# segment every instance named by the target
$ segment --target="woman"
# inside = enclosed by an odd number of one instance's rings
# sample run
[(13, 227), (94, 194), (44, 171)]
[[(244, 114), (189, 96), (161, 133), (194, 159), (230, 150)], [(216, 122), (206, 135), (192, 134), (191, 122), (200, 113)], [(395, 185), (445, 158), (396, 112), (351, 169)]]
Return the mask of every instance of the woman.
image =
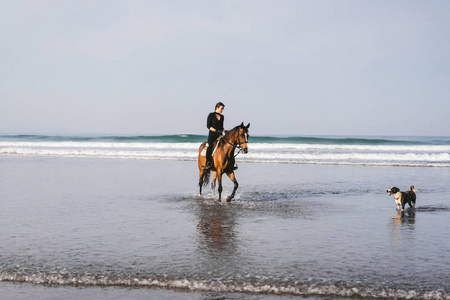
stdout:
[(224, 117), (222, 114), (225, 106), (222, 102), (218, 102), (215, 107), (215, 111), (209, 114), (207, 118), (207, 128), (209, 129), (208, 142), (209, 147), (207, 148), (206, 155), (206, 163), (205, 168), (210, 168), (213, 164), (212, 157), (212, 153), (214, 145), (214, 141), (218, 139), (218, 137), (222, 135), (222, 131), (224, 130)]

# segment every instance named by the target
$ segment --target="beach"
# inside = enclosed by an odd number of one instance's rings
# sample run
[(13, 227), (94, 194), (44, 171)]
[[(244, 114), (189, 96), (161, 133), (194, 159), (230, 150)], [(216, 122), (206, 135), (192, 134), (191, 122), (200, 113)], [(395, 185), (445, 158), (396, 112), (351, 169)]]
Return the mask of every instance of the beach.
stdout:
[[(1, 0), (0, 137), (0, 300), (116, 300), (172, 299), (189, 300), (368, 300), (379, 299), (420, 300), (450, 300), (450, 103), (449, 99), (450, 57), (450, 1), (37, 1)], [(199, 186), (199, 173), (210, 167), (223, 172), (223, 183)], [(414, 207), (399, 209), (398, 202), (403, 192), (417, 200)], [(221, 192), (210, 190), (215, 185)]]
[[(0, 222), (0, 292), (8, 299), (149, 299), (289, 299), (301, 296), (307, 299), (361, 298), (450, 299), (450, 243), (448, 239), (450, 203), (450, 168), (420, 167), (267, 163), (240, 162), (236, 175), (240, 185), (234, 201), (220, 203), (207, 187), (202, 198), (198, 197), (198, 167), (194, 160), (150, 160), (1, 155), (0, 163), (2, 169), (0, 192), (2, 215)], [(396, 211), (393, 197), (387, 195), (386, 190), (394, 185), (406, 191), (413, 183), (418, 190), (416, 210)], [(224, 195), (231, 193), (233, 185), (228, 178), (224, 178)]]

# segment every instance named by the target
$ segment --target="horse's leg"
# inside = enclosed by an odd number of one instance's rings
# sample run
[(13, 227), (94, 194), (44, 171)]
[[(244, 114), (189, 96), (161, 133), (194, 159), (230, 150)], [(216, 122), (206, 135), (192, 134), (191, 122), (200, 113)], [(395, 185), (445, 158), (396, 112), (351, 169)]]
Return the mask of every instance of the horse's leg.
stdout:
[(216, 171), (213, 171), (213, 178), (211, 183), (211, 187), (214, 197), (215, 195), (215, 189), (216, 185), (217, 173)]
[(198, 159), (199, 177), (199, 195), (197, 196), (201, 197), (202, 195), (202, 188), (204, 180), (203, 178), (204, 172), (204, 166), (205, 162), (203, 161), (207, 160), (203, 157), (202, 157), (201, 153), (205, 146), (205, 143), (204, 143), (200, 146), (199, 151)]
[(219, 187), (218, 185), (219, 198), (219, 202), (221, 202), (221, 194), (223, 189), (222, 184), (222, 173), (221, 171), (217, 171), (217, 176)]
[(232, 172), (227, 174), (230, 179), (234, 184), (234, 188), (232, 194), (228, 197), (227, 198), (227, 202), (229, 202), (234, 198), (235, 194), (236, 191), (239, 185), (236, 179), (234, 172)]
[(198, 197), (201, 197), (202, 195), (203, 178), (203, 169), (200, 169), (200, 173), (199, 177), (200, 175), (199, 182), (199, 193)]

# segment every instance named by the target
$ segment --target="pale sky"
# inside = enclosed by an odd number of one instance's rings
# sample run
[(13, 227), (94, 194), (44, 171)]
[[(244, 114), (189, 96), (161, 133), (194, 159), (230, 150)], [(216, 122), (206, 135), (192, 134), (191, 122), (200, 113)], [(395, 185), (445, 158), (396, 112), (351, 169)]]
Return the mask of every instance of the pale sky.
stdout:
[(152, 0), (94, 1), (0, 0), (0, 134), (134, 135), (183, 134), (207, 134), (206, 118), (219, 100), (225, 103), (225, 128), (231, 128), (243, 122), (251, 123), (250, 134), (260, 135), (450, 135), (450, 1), (395, 1), (282, 0), (262, 1), (190, 1)]

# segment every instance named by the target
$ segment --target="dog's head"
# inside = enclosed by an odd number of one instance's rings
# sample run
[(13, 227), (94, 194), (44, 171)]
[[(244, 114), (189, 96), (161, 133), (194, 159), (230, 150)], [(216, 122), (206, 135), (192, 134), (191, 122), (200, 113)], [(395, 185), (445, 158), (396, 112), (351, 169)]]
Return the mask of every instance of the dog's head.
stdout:
[(391, 187), (391, 188), (387, 190), (387, 192), (389, 196), (397, 193), (400, 192), (399, 188), (395, 187)]

